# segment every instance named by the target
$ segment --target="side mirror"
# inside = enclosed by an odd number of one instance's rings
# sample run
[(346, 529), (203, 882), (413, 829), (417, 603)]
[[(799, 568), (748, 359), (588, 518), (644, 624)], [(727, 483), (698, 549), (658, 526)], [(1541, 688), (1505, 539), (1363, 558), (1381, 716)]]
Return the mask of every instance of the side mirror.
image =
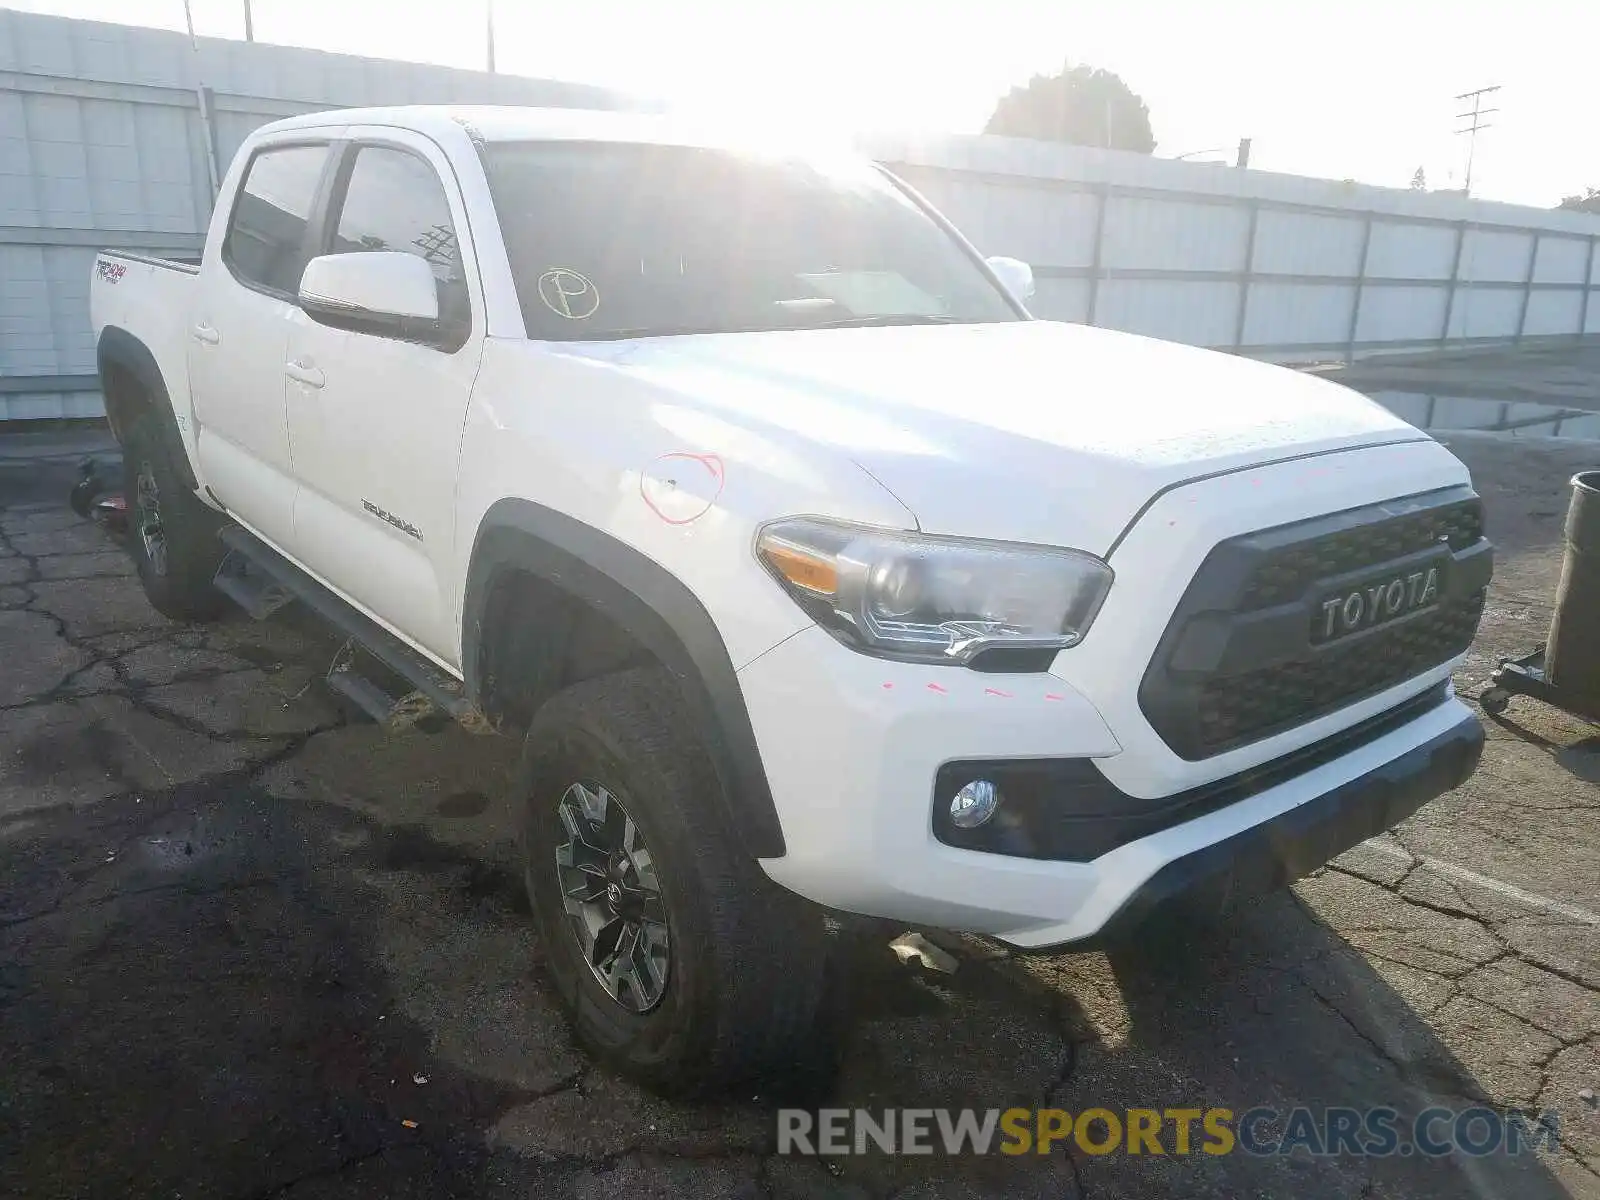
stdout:
[(986, 261), (988, 266), (1014, 298), (1020, 303), (1026, 303), (1035, 294), (1035, 285), (1032, 267), (1027, 263), (1009, 256), (990, 256)]
[(328, 326), (414, 341), (433, 342), (439, 340), (443, 331), (439, 313), (438, 290), (432, 269), (420, 256), (396, 251), (369, 251), (315, 257), (308, 262), (302, 276), (298, 297), (301, 308), (313, 319)]

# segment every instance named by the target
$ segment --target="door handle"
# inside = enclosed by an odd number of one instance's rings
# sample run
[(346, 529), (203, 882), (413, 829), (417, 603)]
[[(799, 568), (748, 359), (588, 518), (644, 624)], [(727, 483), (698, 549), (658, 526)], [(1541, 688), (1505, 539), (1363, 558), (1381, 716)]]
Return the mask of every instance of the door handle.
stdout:
[(325, 376), (322, 370), (302, 360), (290, 360), (285, 365), (285, 374), (292, 379), (313, 388), (322, 388), (325, 384)]
[(202, 323), (197, 323), (192, 328), (191, 332), (194, 339), (199, 342), (210, 345), (217, 345), (220, 341), (220, 333), (215, 327)]

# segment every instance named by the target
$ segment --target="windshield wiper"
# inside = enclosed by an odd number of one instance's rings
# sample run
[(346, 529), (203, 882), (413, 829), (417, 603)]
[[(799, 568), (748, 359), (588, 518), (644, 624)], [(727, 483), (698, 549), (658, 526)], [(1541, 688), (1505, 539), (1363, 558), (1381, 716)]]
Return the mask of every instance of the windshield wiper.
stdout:
[(960, 318), (934, 314), (898, 314), (843, 317), (830, 320), (789, 323), (715, 326), (669, 326), (629, 327), (596, 331), (576, 332), (550, 341), (600, 341), (726, 333), (789, 332), (817, 329), (949, 324), (963, 323)]
[(640, 338), (697, 335), (741, 331), (725, 327), (703, 326), (664, 326), (629, 327), (589, 332), (576, 332), (562, 337), (549, 339), (555, 341), (592, 341), (623, 340)]
[(936, 314), (885, 314), (887, 315), (855, 316), (807, 323), (796, 328), (844, 328), (923, 325), (936, 325), (962, 323), (961, 318)]

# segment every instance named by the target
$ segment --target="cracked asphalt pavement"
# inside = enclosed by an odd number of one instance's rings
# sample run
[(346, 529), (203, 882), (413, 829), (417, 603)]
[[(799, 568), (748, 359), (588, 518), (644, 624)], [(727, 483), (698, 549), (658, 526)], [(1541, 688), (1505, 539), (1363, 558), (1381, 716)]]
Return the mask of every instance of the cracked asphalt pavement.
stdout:
[[(293, 608), (260, 625), (239, 615), (205, 628), (168, 622), (147, 606), (123, 554), (64, 505), (76, 457), (0, 458), (0, 1195), (21, 1197), (201, 1197), (680, 1196), (824, 1200), (835, 1197), (1600, 1197), (1600, 1115), (1579, 1093), (1600, 1090), (1600, 736), (1585, 722), (1523, 699), (1495, 722), (1480, 773), (1401, 827), (1223, 925), (1159, 929), (1107, 952), (1015, 957), (973, 939), (940, 937), (960, 963), (949, 977), (902, 966), (886, 944), (900, 930), (854, 921), (841, 929), (840, 1072), (810, 1103), (839, 1107), (1195, 1107), (1392, 1106), (1409, 1115), (1433, 1104), (1559, 1111), (1562, 1141), (1552, 1154), (1472, 1159), (1081, 1155), (808, 1159), (775, 1154), (775, 1094), (758, 1092), (694, 1107), (657, 1100), (595, 1066), (573, 1045), (546, 989), (516, 876), (504, 783), (514, 746), (449, 727), (389, 733), (347, 718), (320, 682), (339, 642)], [(1525, 652), (1542, 638), (1553, 595), (1566, 476), (1596, 459), (1594, 447), (1454, 438), (1486, 497), (1501, 564), (1482, 635), (1457, 680), (1471, 696), (1500, 656)]]

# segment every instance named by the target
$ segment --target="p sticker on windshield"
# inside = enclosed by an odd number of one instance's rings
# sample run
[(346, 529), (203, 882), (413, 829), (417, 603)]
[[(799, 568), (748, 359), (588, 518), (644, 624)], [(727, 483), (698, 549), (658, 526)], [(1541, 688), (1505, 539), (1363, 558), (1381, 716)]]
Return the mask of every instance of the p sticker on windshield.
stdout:
[(592, 316), (598, 309), (600, 302), (598, 290), (592, 281), (580, 273), (564, 268), (550, 268), (540, 276), (537, 287), (540, 298), (551, 311), (566, 319), (583, 320)]

